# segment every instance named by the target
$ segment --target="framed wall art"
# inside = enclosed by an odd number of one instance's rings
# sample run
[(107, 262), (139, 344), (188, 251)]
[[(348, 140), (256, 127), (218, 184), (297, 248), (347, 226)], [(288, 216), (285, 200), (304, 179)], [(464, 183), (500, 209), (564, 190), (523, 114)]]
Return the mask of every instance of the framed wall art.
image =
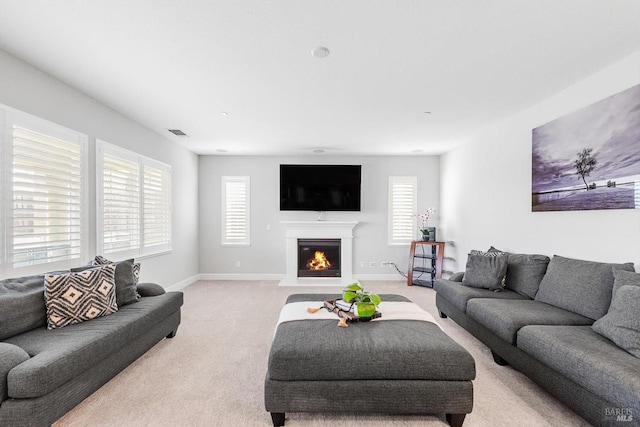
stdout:
[(533, 129), (532, 134), (532, 211), (555, 211), (609, 209), (640, 209), (640, 85), (637, 85), (593, 104)]

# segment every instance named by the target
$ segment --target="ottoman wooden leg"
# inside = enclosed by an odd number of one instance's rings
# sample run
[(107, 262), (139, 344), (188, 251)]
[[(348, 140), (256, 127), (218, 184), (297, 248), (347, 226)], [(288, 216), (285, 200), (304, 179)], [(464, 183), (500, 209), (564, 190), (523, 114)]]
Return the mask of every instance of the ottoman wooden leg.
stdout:
[(446, 415), (446, 419), (450, 426), (455, 427), (461, 427), (463, 424), (466, 414), (451, 414), (447, 413)]
[(285, 413), (280, 413), (270, 412), (271, 415), (274, 427), (280, 427), (285, 425)]

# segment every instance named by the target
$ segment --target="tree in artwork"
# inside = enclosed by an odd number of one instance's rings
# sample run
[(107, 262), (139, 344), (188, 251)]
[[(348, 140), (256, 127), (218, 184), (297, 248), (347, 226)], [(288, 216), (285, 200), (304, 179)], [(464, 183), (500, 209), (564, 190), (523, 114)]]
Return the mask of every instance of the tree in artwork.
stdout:
[(594, 169), (597, 164), (597, 160), (595, 154), (592, 154), (593, 148), (586, 148), (577, 154), (578, 156), (577, 160), (574, 163), (576, 169), (576, 173), (582, 178), (584, 183), (587, 190), (589, 190), (589, 186), (586, 181), (585, 177), (589, 176)]

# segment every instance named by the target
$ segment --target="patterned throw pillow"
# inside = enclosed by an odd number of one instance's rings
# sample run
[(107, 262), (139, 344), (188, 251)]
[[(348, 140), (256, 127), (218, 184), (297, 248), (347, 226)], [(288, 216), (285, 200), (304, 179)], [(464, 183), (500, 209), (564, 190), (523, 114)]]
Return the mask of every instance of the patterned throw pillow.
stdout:
[(100, 255), (96, 255), (94, 259), (95, 260), (92, 260), (90, 264), (93, 265), (107, 265), (112, 263), (113, 262)]
[(111, 264), (105, 266), (74, 273), (58, 274), (48, 274), (44, 275), (45, 295), (45, 303), (47, 310), (47, 317), (48, 329), (58, 328), (112, 314), (118, 310), (116, 302), (114, 277), (116, 265)]
[(141, 264), (139, 263), (134, 263), (133, 266), (133, 272), (134, 282), (136, 286), (139, 283), (140, 273)]
[(116, 288), (116, 299), (119, 307), (139, 301), (140, 296), (137, 291), (137, 285), (139, 281), (140, 267), (140, 263), (135, 263), (133, 259), (117, 262), (111, 261), (100, 255), (96, 255), (94, 259), (90, 263), (90, 265), (101, 265), (116, 264), (116, 274), (115, 278)]

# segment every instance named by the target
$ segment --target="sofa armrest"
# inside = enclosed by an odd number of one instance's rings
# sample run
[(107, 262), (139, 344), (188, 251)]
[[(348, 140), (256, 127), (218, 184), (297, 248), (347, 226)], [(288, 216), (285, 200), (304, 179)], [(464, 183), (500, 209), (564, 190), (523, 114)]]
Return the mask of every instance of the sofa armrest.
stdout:
[(0, 403), (8, 398), (7, 377), (10, 371), (15, 367), (29, 359), (31, 357), (21, 348), (12, 344), (0, 342)]
[(161, 295), (165, 293), (165, 290), (160, 285), (153, 283), (139, 283), (137, 286), (137, 290), (138, 294), (142, 297), (148, 297)]
[(464, 276), (464, 272), (457, 272), (450, 276), (448, 280), (456, 282), (462, 282), (462, 280)]

